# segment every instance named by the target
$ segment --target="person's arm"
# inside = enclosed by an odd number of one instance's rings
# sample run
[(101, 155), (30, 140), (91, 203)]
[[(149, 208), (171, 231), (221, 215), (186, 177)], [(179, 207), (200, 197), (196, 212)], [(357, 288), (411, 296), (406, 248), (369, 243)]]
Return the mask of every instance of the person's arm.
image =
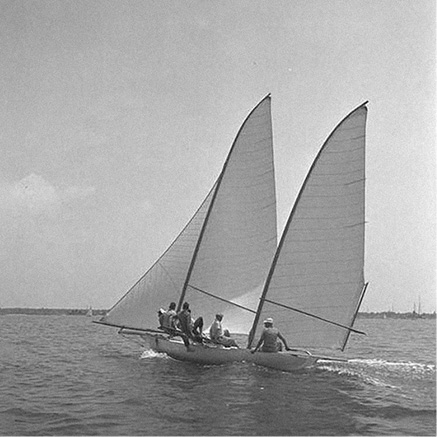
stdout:
[(278, 336), (282, 341), (284, 344), (286, 350), (290, 350), (290, 348), (289, 348), (285, 338), (282, 336), (280, 332), (278, 332)]
[(175, 324), (177, 315), (175, 311), (171, 310), (169, 310), (168, 313), (168, 323), (170, 328), (173, 329), (175, 328)]
[(216, 322), (213, 322), (210, 328), (210, 339), (215, 341), (216, 339), (217, 341), (217, 327), (215, 323)]
[(263, 332), (259, 340), (257, 345), (256, 346), (251, 352), (251, 353), (255, 353), (260, 347), (262, 344), (264, 340), (264, 332)]

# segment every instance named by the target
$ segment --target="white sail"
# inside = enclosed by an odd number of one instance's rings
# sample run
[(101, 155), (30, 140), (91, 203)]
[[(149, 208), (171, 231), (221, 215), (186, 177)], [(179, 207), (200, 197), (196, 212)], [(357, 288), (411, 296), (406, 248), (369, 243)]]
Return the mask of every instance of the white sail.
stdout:
[(157, 310), (161, 307), (166, 308), (171, 300), (181, 305), (182, 301), (189, 301), (194, 317), (203, 316), (206, 326), (213, 321), (216, 312), (224, 312), (224, 324), (233, 331), (247, 332), (252, 324), (254, 314), (246, 311), (248, 318), (241, 317), (241, 309), (235, 312), (232, 305), (226, 302), (241, 297), (256, 289), (259, 295), (277, 245), (276, 212), (270, 99), (269, 95), (251, 112), (238, 133), (219, 178), (202, 205), (187, 226), (164, 254), (152, 267), (110, 311), (102, 321), (113, 325), (144, 329), (157, 327)]
[(157, 311), (161, 308), (167, 309), (168, 305), (171, 301), (178, 302), (187, 274), (188, 270), (215, 188), (215, 185), (198, 210), (188, 224), (171, 245), (146, 273), (125, 295), (120, 301), (119, 300), (101, 321), (118, 326), (123, 326), (140, 329), (155, 329), (158, 325)]
[(353, 322), (363, 288), (364, 282), (365, 163), (365, 129), (367, 109), (363, 104), (345, 118), (335, 129), (322, 147), (309, 172), (290, 215), (265, 286), (253, 332), (258, 338), (264, 319), (271, 316), (274, 320), (274, 324), (294, 347), (330, 347), (343, 348)]

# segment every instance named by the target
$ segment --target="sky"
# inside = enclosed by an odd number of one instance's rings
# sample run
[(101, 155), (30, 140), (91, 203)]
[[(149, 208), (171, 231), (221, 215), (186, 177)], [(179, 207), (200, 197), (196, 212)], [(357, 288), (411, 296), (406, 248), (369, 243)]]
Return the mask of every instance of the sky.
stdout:
[(0, 1), (0, 307), (110, 308), (160, 256), (194, 213), (218, 176), (233, 140), (246, 116), (263, 97), (271, 92), (278, 207), (278, 230), (282, 230), (295, 199), (316, 154), (334, 127), (353, 109), (368, 99), (365, 277), (369, 284), (362, 311), (410, 311), (420, 303), (422, 311), (433, 312), (436, 305), (436, 140), (435, 121), (436, 13), (434, 0), (153, 0), (26, 0)]

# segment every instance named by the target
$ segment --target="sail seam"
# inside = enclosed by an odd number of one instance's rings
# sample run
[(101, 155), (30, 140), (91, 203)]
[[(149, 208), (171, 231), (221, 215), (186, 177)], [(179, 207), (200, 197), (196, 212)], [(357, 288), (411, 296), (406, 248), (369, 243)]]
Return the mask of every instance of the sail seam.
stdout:
[[(353, 202), (355, 203), (343, 204), (332, 204), (320, 206), (316, 205), (310, 205), (306, 206), (305, 204), (301, 205), (300, 204), (300, 209), (309, 209), (313, 210), (322, 209), (336, 209), (348, 207), (354, 207), (362, 204), (362, 202)], [(356, 194), (360, 194), (358, 193), (353, 193)]]
[(319, 184), (313, 183), (309, 183), (308, 186), (313, 187), (333, 187), (337, 186), (339, 187), (351, 185), (356, 183), (361, 182), (366, 180), (366, 178), (362, 178), (355, 180), (355, 181), (343, 183), (334, 183), (330, 184), (330, 183)]
[(297, 238), (290, 240), (296, 243), (313, 242), (319, 242), (324, 241), (322, 242), (340, 241), (341, 237), (342, 236), (335, 236), (331, 238), (322, 238), (316, 239), (318, 238), (304, 239), (297, 239)]
[(341, 262), (349, 262), (357, 260), (362, 260), (362, 257), (357, 257), (353, 258), (341, 259), (337, 259), (330, 261), (324, 261), (326, 260), (320, 261), (311, 261), (297, 262), (293, 261), (292, 263), (279, 263), (282, 265), (290, 265), (288, 266), (297, 265), (304, 265), (325, 264), (331, 264)]
[[(349, 164), (358, 163), (362, 161), (361, 157), (358, 159), (346, 159), (343, 161), (341, 161), (341, 164), (345, 164), (345, 165)], [(321, 164), (323, 167), (331, 165), (337, 165), (340, 163), (338, 162), (332, 162), (327, 160), (323, 162), (321, 162)]]
[[(343, 139), (333, 140), (333, 144), (337, 143), (341, 143), (349, 141), (356, 141), (354, 140), (365, 138), (365, 134), (346, 139)], [(361, 128), (361, 126), (355, 126), (353, 129)], [(346, 129), (344, 130), (349, 130), (347, 129)]]
[[(351, 153), (355, 152), (360, 151), (364, 152), (364, 145), (359, 145), (361, 146), (352, 149), (344, 150), (345, 149), (337, 150), (333, 149), (333, 150), (326, 151), (326, 153), (327, 155), (332, 154)], [(346, 142), (348, 140), (342, 140), (342, 142)], [(362, 136), (365, 137), (365, 135)], [(339, 142), (341, 141), (336, 141)]]
[(296, 217), (295, 220), (329, 220), (346, 219), (350, 217), (362, 216), (362, 211), (360, 211), (356, 213), (352, 213), (348, 215), (336, 216), (324, 216), (312, 217), (308, 217), (304, 216)]
[(349, 172), (331, 173), (316, 173), (312, 175), (313, 177), (328, 176), (344, 176), (353, 174), (359, 172), (363, 172), (363, 170), (362, 168), (358, 168), (360, 169), (353, 170)]

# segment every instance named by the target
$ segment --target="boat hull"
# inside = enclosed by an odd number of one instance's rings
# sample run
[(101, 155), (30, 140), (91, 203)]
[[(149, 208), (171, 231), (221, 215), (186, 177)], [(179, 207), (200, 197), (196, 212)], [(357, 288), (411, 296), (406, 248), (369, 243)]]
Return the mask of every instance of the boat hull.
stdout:
[(188, 351), (183, 342), (176, 338), (169, 339), (168, 337), (158, 334), (140, 334), (150, 349), (160, 353), (164, 353), (173, 358), (182, 361), (186, 361), (209, 365), (220, 365), (235, 362), (240, 362), (253, 363), (262, 366), (284, 371), (293, 371), (312, 366), (316, 363), (317, 358), (310, 355), (286, 352), (268, 353), (259, 352), (253, 353), (248, 349), (236, 348), (226, 348), (218, 345), (202, 344), (196, 344), (190, 345), (190, 351)]

